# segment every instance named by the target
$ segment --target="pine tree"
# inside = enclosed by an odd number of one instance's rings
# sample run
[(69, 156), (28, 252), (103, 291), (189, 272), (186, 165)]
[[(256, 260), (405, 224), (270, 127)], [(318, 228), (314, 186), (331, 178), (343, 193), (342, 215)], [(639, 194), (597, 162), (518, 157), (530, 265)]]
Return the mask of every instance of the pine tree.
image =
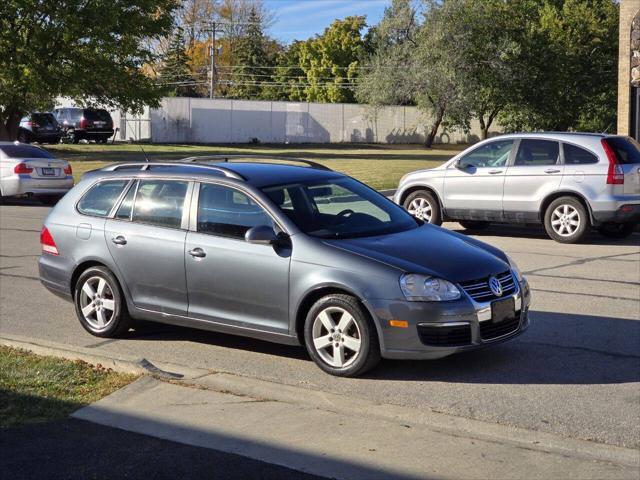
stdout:
[(262, 21), (256, 9), (252, 6), (249, 16), (245, 35), (239, 40), (235, 54), (235, 60), (236, 65), (233, 69), (232, 84), (229, 94), (232, 98), (258, 99), (263, 97), (263, 83), (272, 81), (270, 69), (264, 67), (270, 65), (271, 61), (265, 47), (266, 41), (262, 28)]
[(162, 66), (159, 71), (159, 81), (166, 86), (166, 95), (176, 97), (180, 96), (185, 97), (198, 97), (197, 87), (189, 65), (189, 58), (187, 54), (183, 28), (177, 27), (171, 39), (168, 48), (162, 59)]

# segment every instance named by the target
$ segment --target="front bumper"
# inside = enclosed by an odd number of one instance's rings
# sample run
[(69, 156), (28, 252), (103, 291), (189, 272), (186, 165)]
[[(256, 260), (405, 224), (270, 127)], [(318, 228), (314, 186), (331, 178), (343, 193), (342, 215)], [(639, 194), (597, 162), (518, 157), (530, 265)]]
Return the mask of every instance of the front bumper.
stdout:
[(635, 204), (633, 203), (628, 203), (620, 206), (616, 209), (611, 211), (593, 211), (593, 217), (597, 224), (609, 222), (620, 223), (640, 223), (640, 203)]
[[(484, 347), (512, 339), (525, 331), (529, 325), (529, 308), (531, 300), (530, 290), (527, 281), (523, 280), (513, 294), (502, 298), (514, 297), (517, 315), (503, 324), (492, 324), (491, 313), (491, 302), (478, 303), (465, 295), (459, 300), (451, 302), (420, 302), (375, 300), (367, 302), (377, 320), (380, 329), (381, 351), (383, 357), (390, 359), (437, 359), (456, 353)], [(425, 343), (424, 338), (419, 332), (423, 327), (439, 329), (458, 330), (465, 333), (457, 338), (455, 332), (450, 338), (458, 339), (455, 344), (435, 345)], [(408, 328), (391, 327), (388, 320), (405, 320), (408, 324)]]

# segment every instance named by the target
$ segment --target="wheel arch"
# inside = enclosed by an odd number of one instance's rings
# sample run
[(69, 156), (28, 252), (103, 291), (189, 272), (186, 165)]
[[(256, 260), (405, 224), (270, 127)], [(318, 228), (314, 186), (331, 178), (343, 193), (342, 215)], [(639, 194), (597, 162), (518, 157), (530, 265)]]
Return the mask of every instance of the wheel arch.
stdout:
[(297, 306), (294, 317), (295, 321), (295, 333), (301, 345), (305, 345), (304, 338), (304, 326), (307, 314), (313, 305), (319, 300), (327, 295), (336, 294), (348, 295), (354, 297), (363, 309), (370, 317), (375, 327), (379, 342), (381, 347), (383, 346), (383, 338), (381, 332), (380, 327), (374, 319), (375, 317), (366, 302), (362, 300), (361, 296), (348, 287), (338, 284), (327, 284), (318, 286), (307, 292)]
[(129, 293), (125, 285), (119, 276), (118, 272), (113, 268), (104, 262), (97, 259), (87, 259), (76, 266), (73, 271), (70, 280), (70, 290), (75, 302), (75, 288), (77, 281), (81, 274), (89, 268), (97, 266), (107, 268), (115, 278), (127, 304), (128, 309), (131, 313), (133, 305), (129, 295)]
[(539, 211), (540, 218), (542, 223), (544, 224), (546, 211), (551, 203), (555, 200), (562, 197), (572, 197), (578, 200), (585, 208), (588, 213), (589, 217), (590, 224), (592, 227), (595, 223), (592, 210), (590, 205), (587, 199), (581, 194), (575, 191), (567, 190), (560, 191), (554, 192), (545, 197), (541, 204)]

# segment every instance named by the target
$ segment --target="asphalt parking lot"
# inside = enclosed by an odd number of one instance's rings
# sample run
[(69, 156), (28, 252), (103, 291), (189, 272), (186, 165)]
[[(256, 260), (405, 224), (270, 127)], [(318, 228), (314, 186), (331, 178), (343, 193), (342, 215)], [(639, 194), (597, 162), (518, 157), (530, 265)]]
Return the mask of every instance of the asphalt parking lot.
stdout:
[[(38, 282), (39, 231), (48, 209), (28, 202), (0, 205), (0, 334), (17, 335), (91, 348), (98, 352), (132, 355), (154, 360), (238, 374), (313, 389), (366, 398), (377, 402), (396, 404), (622, 446), (640, 448), (640, 235), (621, 241), (611, 241), (594, 234), (581, 245), (562, 245), (549, 240), (541, 230), (494, 226), (478, 237), (503, 249), (516, 259), (533, 288), (532, 325), (528, 333), (509, 343), (436, 361), (412, 362), (386, 361), (363, 379), (338, 379), (322, 373), (300, 348), (276, 345), (246, 338), (151, 324), (124, 339), (108, 340), (92, 337), (79, 326), (72, 305), (48, 293)], [(447, 228), (458, 228), (457, 224), (447, 224)]]

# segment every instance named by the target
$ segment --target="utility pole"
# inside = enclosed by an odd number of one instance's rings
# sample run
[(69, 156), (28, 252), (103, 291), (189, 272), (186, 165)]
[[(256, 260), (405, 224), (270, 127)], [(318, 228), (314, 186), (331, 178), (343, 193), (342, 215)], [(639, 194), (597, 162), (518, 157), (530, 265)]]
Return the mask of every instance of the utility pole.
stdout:
[(211, 35), (210, 58), (210, 85), (209, 98), (213, 100), (216, 83), (217, 78), (216, 65), (216, 48), (215, 44), (216, 38), (216, 22), (214, 21), (211, 25)]

